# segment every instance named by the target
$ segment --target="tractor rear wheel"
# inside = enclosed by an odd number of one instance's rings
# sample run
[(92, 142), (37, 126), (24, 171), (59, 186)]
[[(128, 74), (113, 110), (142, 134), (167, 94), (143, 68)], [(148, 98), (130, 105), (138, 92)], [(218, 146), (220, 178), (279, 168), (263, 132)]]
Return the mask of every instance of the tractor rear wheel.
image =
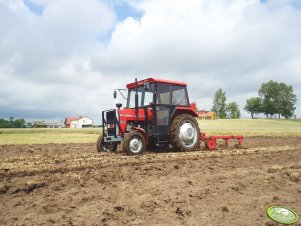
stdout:
[(198, 148), (199, 148), (199, 143), (200, 131), (198, 123), (196, 119), (192, 116), (188, 114), (183, 114), (176, 117), (175, 117), (171, 124), (170, 138), (170, 142), (172, 145), (174, 149), (181, 151), (187, 151), (194, 150)]
[(96, 145), (96, 148), (98, 152), (116, 152), (117, 148), (117, 143), (113, 142), (104, 142), (103, 134), (102, 136), (101, 134), (98, 138)]
[(126, 134), (125, 135), (122, 144), (123, 150), (129, 155), (138, 155), (143, 153), (145, 149), (146, 145), (146, 142), (144, 136), (138, 131), (133, 130)]

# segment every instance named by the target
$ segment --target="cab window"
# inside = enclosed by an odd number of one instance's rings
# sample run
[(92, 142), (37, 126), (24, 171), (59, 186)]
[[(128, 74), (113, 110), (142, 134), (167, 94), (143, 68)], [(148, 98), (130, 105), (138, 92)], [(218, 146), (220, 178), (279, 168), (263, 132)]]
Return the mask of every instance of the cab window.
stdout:
[(187, 95), (186, 86), (181, 86), (173, 85), (172, 90), (172, 105), (181, 105), (185, 106), (189, 105), (188, 97)]
[[(135, 89), (130, 89), (129, 91), (128, 98), (128, 102), (127, 107), (130, 108), (134, 108), (135, 106), (135, 93), (136, 93)], [(142, 100), (143, 87), (139, 87), (137, 88), (138, 98), (138, 105), (140, 108)]]
[(143, 107), (144, 106), (151, 105), (152, 102), (153, 104), (153, 99), (154, 85), (155, 84), (151, 83), (148, 88), (145, 88), (144, 93)]
[[(145, 90), (145, 89), (143, 86), (137, 87), (138, 99), (138, 107), (149, 105), (153, 102), (153, 96), (154, 84), (150, 84), (150, 86), (149, 90)], [(129, 90), (127, 104), (127, 108), (134, 108), (135, 106), (135, 95), (136, 91), (135, 88)]]
[(171, 89), (171, 85), (159, 83), (157, 85), (157, 104), (165, 104), (169, 105), (171, 101), (171, 97), (170, 93)]

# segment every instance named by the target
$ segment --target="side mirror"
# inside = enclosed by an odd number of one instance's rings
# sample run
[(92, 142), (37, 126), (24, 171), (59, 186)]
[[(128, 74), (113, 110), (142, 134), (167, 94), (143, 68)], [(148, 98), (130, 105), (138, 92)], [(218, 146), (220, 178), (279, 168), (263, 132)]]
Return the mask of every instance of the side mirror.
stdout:
[(116, 106), (119, 110), (122, 106), (122, 104), (121, 103), (117, 103)]
[(115, 90), (113, 94), (114, 98), (114, 100), (117, 96), (117, 91)]

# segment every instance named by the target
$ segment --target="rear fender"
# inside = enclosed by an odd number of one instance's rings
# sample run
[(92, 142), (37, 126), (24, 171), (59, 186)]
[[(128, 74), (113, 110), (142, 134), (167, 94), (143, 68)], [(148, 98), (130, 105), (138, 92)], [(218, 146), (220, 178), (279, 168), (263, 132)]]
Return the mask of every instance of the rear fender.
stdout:
[(189, 107), (183, 107), (177, 106), (179, 107), (176, 107), (171, 116), (171, 121), (173, 121), (173, 119), (179, 115), (184, 114), (189, 114), (196, 118), (198, 118), (198, 114), (193, 108)]

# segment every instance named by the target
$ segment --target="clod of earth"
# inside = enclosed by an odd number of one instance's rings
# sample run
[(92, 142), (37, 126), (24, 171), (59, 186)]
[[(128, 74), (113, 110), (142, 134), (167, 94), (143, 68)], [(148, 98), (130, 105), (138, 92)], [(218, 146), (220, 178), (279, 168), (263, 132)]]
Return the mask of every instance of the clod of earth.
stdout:
[(287, 170), (285, 174), (288, 176), (291, 181), (295, 182), (299, 182), (301, 179), (301, 172), (291, 170)]
[(35, 190), (39, 188), (41, 188), (45, 186), (46, 186), (46, 182), (32, 181), (30, 181), (24, 189), (23, 187), (23, 191), (27, 192), (25, 193), (30, 193)]
[(281, 170), (283, 167), (281, 166), (275, 165), (271, 167), (266, 171), (269, 173), (274, 173)]
[(124, 207), (120, 206), (117, 206), (113, 208), (119, 212), (124, 211)]
[(7, 185), (0, 185), (0, 195), (3, 194), (4, 194), (8, 191), (10, 187)]
[(228, 207), (224, 206), (223, 206), (221, 210), (224, 212), (229, 213), (229, 211)]

